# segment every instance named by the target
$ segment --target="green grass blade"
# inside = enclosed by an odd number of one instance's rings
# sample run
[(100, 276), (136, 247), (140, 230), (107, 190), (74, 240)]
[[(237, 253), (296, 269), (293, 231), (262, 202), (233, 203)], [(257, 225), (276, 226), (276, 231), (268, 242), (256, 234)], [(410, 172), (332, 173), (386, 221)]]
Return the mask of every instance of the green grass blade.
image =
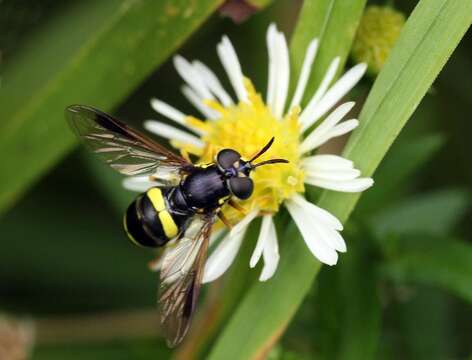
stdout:
[(385, 209), (385, 203), (389, 204), (396, 201), (409, 189), (416, 184), (411, 181), (418, 172), (423, 169), (425, 164), (433, 158), (445, 143), (444, 137), (439, 134), (426, 134), (421, 136), (417, 136), (400, 141), (396, 141), (391, 148), (376, 172), (375, 182), (376, 186), (371, 189), (364, 195), (356, 208), (356, 212), (366, 216), (376, 211)]
[(466, 242), (447, 239), (434, 239), (430, 237), (420, 238), (416, 236), (413, 238), (410, 237), (402, 242), (403, 246), (399, 246), (397, 250), (399, 253), (390, 259), (384, 267), (383, 270), (389, 277), (400, 283), (417, 283), (430, 285), (446, 289), (472, 303), (472, 288), (470, 280), (472, 276), (472, 246)]
[(398, 358), (407, 358), (421, 360), (442, 360), (454, 357), (451, 351), (458, 340), (454, 337), (451, 303), (447, 294), (436, 289), (424, 288), (415, 288), (415, 292), (408, 300), (396, 305), (394, 309), (399, 326), (398, 332), (401, 334), (401, 340), (394, 344)]
[[(295, 227), (291, 226), (286, 233), (281, 244), (281, 258), (275, 278), (265, 283), (257, 283), (250, 291), (210, 355), (211, 359), (227, 358), (229, 353), (233, 359), (262, 358), (282, 333), (303, 299), (303, 295), (294, 297), (293, 294), (304, 294), (310, 289), (311, 281), (293, 281), (294, 278), (305, 279), (307, 275), (311, 280), (320, 265), (307, 250)], [(333, 0), (325, 0), (320, 2), (306, 1), (300, 15), (299, 21), (291, 45), (292, 60), (294, 72), (298, 73), (308, 43), (316, 36), (320, 37), (321, 50), (317, 57), (316, 67), (327, 68), (331, 60), (336, 56), (346, 59), (365, 0), (350, 1), (348, 7), (346, 2)], [(322, 71), (311, 77), (310, 82), (318, 83), (323, 75)], [(340, 41), (333, 33), (350, 35)], [(315, 23), (324, 24), (320, 27), (312, 27)], [(263, 311), (260, 306), (265, 306)]]
[[(362, 249), (355, 248), (353, 252), (353, 256), (346, 260), (341, 272), (341, 280), (344, 315), (344, 319), (342, 327), (342, 339), (339, 344), (339, 359), (362, 359), (367, 360), (376, 358), (375, 354), (381, 330), (381, 312), (380, 295), (378, 289), (378, 273), (374, 253), (367, 249), (367, 244), (355, 244)], [(361, 241), (365, 242), (365, 238)]]
[(459, 189), (446, 189), (444, 190), (431, 192), (410, 197), (393, 206), (389, 207), (384, 210), (379, 210), (369, 221), (375, 235), (382, 241), (385, 236), (392, 235), (402, 235), (416, 233), (436, 235), (444, 235), (451, 234), (462, 219), (470, 206), (470, 194), (466, 191)]
[(320, 358), (327, 359), (374, 359), (381, 330), (381, 309), (379, 289), (379, 283), (378, 260), (367, 232), (357, 229), (349, 233), (353, 243), (350, 247), (350, 255), (343, 258), (335, 268), (323, 268), (317, 278), (316, 301), (311, 304), (315, 317), (312, 322), (320, 324), (310, 336), (310, 343), (320, 348)]
[(0, 152), (9, 155), (4, 157), (0, 174), (0, 211), (4, 211), (15, 199), (69, 150), (75, 142), (64, 121), (64, 107), (72, 103), (84, 103), (94, 105), (108, 111), (115, 107), (159, 64), (176, 49), (221, 2), (221, 0), (175, 1), (110, 1), (75, 2), (41, 28), (5, 67), (2, 76), (2, 85), (0, 92)]
[[(459, 2), (451, 0), (421, 0), (408, 20), (394, 49), (374, 84), (373, 88), (360, 115), (360, 125), (347, 144), (344, 155), (355, 162), (365, 175), (372, 175), (390, 146), (423, 97), (429, 89), (438, 74), (472, 22), (472, 2)], [(320, 205), (326, 207), (344, 220), (348, 217), (361, 194), (349, 195), (331, 192), (325, 192), (320, 200)]]
[[(348, 143), (345, 153), (368, 176), (372, 174), (396, 137), (423, 97), (470, 24), (472, 15), (472, 2), (458, 2), (454, 0), (421, 0), (411, 15), (384, 69), (377, 79), (360, 117), (361, 126)], [(267, 283), (259, 283), (253, 286), (230, 322), (210, 355), (211, 359), (231, 358), (242, 359), (262, 357), (283, 332), (309, 289), (320, 267), (307, 250), (297, 231), (292, 225), (281, 241), (281, 260), (276, 276)], [(330, 210), (343, 221), (347, 220), (360, 195), (339, 194), (327, 191), (323, 193), (319, 202), (321, 206)], [(317, 22), (314, 14), (312, 22)]]
[[(291, 43), (291, 61), (292, 73), (297, 74), (300, 72), (304, 58), (305, 52), (309, 43), (314, 36), (318, 37), (320, 44), (316, 58), (316, 64), (310, 77), (305, 93), (305, 103), (314, 92), (321, 81), (332, 60), (338, 55), (341, 59), (338, 74), (342, 71), (343, 66), (347, 58), (366, 0), (345, 1), (339, 0), (334, 0), (312, 1), (308, 0), (303, 2), (303, 6)], [(296, 77), (292, 77), (292, 85), (295, 85)]]

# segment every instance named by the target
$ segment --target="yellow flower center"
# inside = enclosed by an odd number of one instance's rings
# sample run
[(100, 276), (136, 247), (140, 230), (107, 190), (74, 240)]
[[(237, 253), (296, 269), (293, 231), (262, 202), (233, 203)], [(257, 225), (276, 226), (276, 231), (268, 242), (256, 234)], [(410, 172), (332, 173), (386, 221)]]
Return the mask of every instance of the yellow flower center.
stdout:
[[(230, 107), (223, 107), (215, 101), (207, 101), (206, 104), (217, 112), (221, 116), (215, 120), (202, 121), (191, 117), (187, 118), (188, 122), (204, 131), (202, 138), (205, 144), (203, 151), (187, 144), (173, 142), (173, 145), (200, 157), (200, 163), (212, 163), (218, 151), (224, 148), (230, 148), (238, 151), (246, 161), (257, 153), (271, 138), (275, 136), (275, 141), (268, 151), (255, 161), (257, 162), (273, 158), (282, 158), (288, 160), (289, 164), (273, 164), (259, 167), (250, 174), (254, 182), (254, 192), (252, 196), (241, 204), (249, 211), (257, 207), (261, 211), (273, 213), (277, 211), (281, 203), (295, 193), (304, 191), (304, 173), (300, 165), (300, 154), (299, 150), (300, 138), (300, 131), (298, 118), (299, 108), (294, 108), (282, 119), (275, 118), (271, 111), (264, 103), (249, 80), (245, 78), (245, 83), (248, 94), (249, 102), (241, 102)], [(234, 214), (229, 214), (225, 211), (226, 215), (232, 218)]]
[(391, 50), (395, 44), (405, 22), (405, 18), (403, 14), (390, 7), (373, 5), (368, 6), (361, 19), (353, 45), (352, 50), (352, 54), (356, 62), (366, 62), (368, 65), (368, 71), (374, 75), (380, 71), (384, 64)]

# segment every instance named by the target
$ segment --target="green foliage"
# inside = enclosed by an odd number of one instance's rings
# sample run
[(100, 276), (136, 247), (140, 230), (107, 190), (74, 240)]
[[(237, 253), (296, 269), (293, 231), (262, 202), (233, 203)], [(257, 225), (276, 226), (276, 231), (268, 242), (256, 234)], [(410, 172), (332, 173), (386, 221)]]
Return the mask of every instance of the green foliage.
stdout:
[[(45, 179), (27, 199), (1, 219), (0, 226), (11, 241), (3, 241), (0, 256), (0, 282), (14, 293), (15, 287), (23, 287), (30, 296), (35, 295), (31, 304), (28, 299), (16, 298), (12, 293), (4, 298), (4, 305), (21, 311), (32, 310), (40, 312), (51, 311), (56, 313), (67, 309), (81, 306), (88, 310), (110, 309), (131, 303), (150, 306), (154, 303), (155, 275), (149, 272), (146, 266), (152, 255), (132, 246), (127, 240), (121, 228), (121, 217), (113, 216), (109, 207), (95, 205), (106, 203), (105, 198), (91, 191), (92, 183), (84, 174), (76, 174), (74, 170), (77, 158), (70, 158), (70, 166), (54, 174), (55, 181)], [(53, 309), (49, 309), (50, 305), (61, 294), (61, 303), (57, 303)]]
[(221, 0), (201, 0), (190, 3), (186, 1), (119, 1), (110, 0), (95, 2), (75, 2), (69, 5), (30, 38), (13, 59), (6, 64), (2, 76), (2, 86), (0, 90), (0, 152), (10, 154), (3, 161), (0, 177), (0, 211), (12, 205), (19, 195), (70, 150), (75, 141), (64, 120), (64, 108), (73, 103), (91, 104), (108, 111), (116, 107), (158, 65), (215, 9)]
[(438, 134), (425, 134), (427, 135), (415, 136), (414, 139), (398, 139), (393, 145), (380, 165), (375, 177), (375, 186), (368, 191), (363, 197), (356, 209), (357, 213), (361, 213), (367, 216), (374, 211), (385, 208), (386, 204), (394, 203), (403, 197), (406, 191), (416, 184), (413, 183), (414, 177), (437, 152), (444, 144), (444, 137)]
[[(343, 155), (353, 160), (365, 177), (374, 174), (375, 186), (364, 195), (343, 233), (349, 247), (336, 267), (323, 267), (314, 259), (285, 210), (276, 216), (281, 259), (275, 276), (264, 284), (257, 281), (261, 268), (248, 269), (248, 263), (258, 235), (259, 222), (252, 224), (236, 262), (219, 282), (203, 288), (202, 300), (186, 343), (170, 351), (162, 340), (148, 337), (158, 316), (141, 319), (132, 340), (105, 329), (117, 326), (112, 315), (97, 337), (84, 326), (83, 343), (67, 337), (67, 324), (56, 344), (46, 343), (39, 333), (33, 359), (150, 359), (154, 358), (267, 359), (437, 359), (470, 357), (470, 304), (472, 300), (472, 250), (468, 236), (472, 228), (467, 219), (471, 209), (470, 123), (467, 119), (471, 71), (470, 44), (464, 43), (434, 87), (433, 82), (472, 21), (472, 1), (421, 0), (410, 15), (398, 41), (371, 90), (368, 78), (357, 89), (361, 124), (347, 144)], [(72, 316), (93, 318), (95, 312), (147, 310), (155, 303), (157, 275), (148, 271), (146, 264), (154, 254), (130, 245), (121, 229), (121, 214), (135, 194), (122, 190), (120, 177), (82, 151), (58, 163), (76, 143), (65, 124), (62, 108), (73, 102), (89, 103), (108, 111), (118, 109), (124, 119), (156, 117), (147, 103), (155, 95), (187, 111), (178, 89), (177, 73), (164, 62), (220, 4), (223, 0), (135, 1), (126, 0), (86, 1), (69, 0), (57, 5), (52, 0), (40, 0), (38, 9), (28, 0), (26, 6), (7, 0), (0, 4), (0, 48), (3, 57), (0, 99), (0, 150), (4, 155), (0, 177), (0, 246), (0, 311), (66, 322)], [(340, 55), (343, 66), (347, 61), (359, 19), (368, 0), (304, 0), (299, 16), (292, 0), (269, 1), (249, 0), (264, 10), (238, 26), (216, 15), (179, 52), (205, 61), (220, 76), (214, 46), (223, 33), (229, 33), (244, 69), (260, 90), (267, 73), (264, 40), (267, 24), (274, 21), (288, 34), (294, 29), (290, 46), (292, 73), (299, 73), (307, 45), (315, 35), (320, 37), (320, 47), (306, 93), (313, 93), (332, 59)], [(346, 222), (360, 196), (309, 189), (307, 196)], [(11, 20), (20, 28), (11, 30), (3, 22), (10, 19), (14, 6), (26, 20)], [(408, 15), (414, 4), (406, 0), (394, 2)], [(405, 133), (396, 138), (409, 118)], [(22, 200), (22, 195), (29, 189), (33, 190)], [(298, 77), (291, 76), (292, 87)]]
[[(340, 74), (349, 52), (366, 0), (345, 1), (337, 0), (324, 0), (322, 1), (304, 1), (291, 43), (292, 73), (297, 74), (300, 72), (307, 47), (310, 41), (316, 36), (319, 40), (319, 49), (316, 58), (316, 63), (310, 76), (305, 93), (304, 103), (308, 102), (310, 94), (313, 94), (321, 81), (332, 60), (338, 55), (341, 59), (340, 66), (337, 73)], [(292, 77), (292, 85), (295, 85), (296, 77)]]
[[(411, 115), (467, 29), (471, 21), (472, 3), (460, 4), (454, 1), (421, 0), (407, 22), (397, 44), (374, 85), (360, 116), (360, 126), (350, 139), (344, 152), (345, 156), (353, 160), (366, 176), (371, 175), (403, 126)], [(317, 265), (308, 253), (292, 223), (284, 236), (284, 243), (281, 250), (282, 258), (276, 275), (268, 284), (255, 284), (250, 290), (220, 338), (209, 358), (217, 359), (226, 354), (231, 354), (234, 359), (253, 357), (263, 354), (273, 343), (283, 331), (303, 299), (319, 269)], [(329, 210), (345, 222), (361, 195), (348, 195), (325, 191), (318, 202), (320, 206)], [(263, 302), (270, 317), (260, 312), (259, 307)], [(278, 301), (267, 303), (267, 293)], [(305, 15), (313, 18), (315, 14), (302, 12), (301, 21)], [(349, 13), (354, 17), (356, 13)]]
[[(444, 0), (422, 0), (418, 4), (408, 20), (386, 64), (376, 80), (359, 117), (360, 125), (348, 142), (343, 154), (355, 162), (365, 175), (372, 175), (382, 158), (406, 122), (410, 117), (466, 31), (472, 21), (472, 2), (462, 3)], [(326, 192), (320, 200), (320, 205), (327, 207), (341, 218), (346, 219), (359, 198), (359, 194), (348, 195), (330, 192)]]
[(413, 196), (404, 201), (380, 211), (375, 215), (371, 219), (372, 226), (376, 235), (380, 238), (391, 234), (400, 235), (416, 233), (443, 235), (450, 234), (454, 229), (462, 218), (470, 203), (470, 196), (468, 192), (454, 189), (448, 189), (431, 193)]
[[(234, 359), (262, 356), (273, 344), (283, 332), (303, 299), (304, 295), (310, 288), (311, 282), (320, 265), (312, 256), (307, 249), (295, 226), (291, 224), (281, 237), (285, 240), (281, 244), (281, 257), (276, 276), (266, 283), (258, 283), (251, 287), (211, 353), (210, 358), (219, 359), (225, 354), (231, 354)], [(324, 31), (328, 34), (324, 27), (315, 29), (319, 32), (308, 32), (305, 27), (313, 23), (323, 23), (337, 25), (336, 32), (351, 34), (351, 42), (355, 32), (350, 27), (358, 21), (354, 18), (360, 15), (360, 11), (333, 11), (333, 6), (342, 2), (324, 1), (324, 12), (320, 12), (317, 6), (313, 7), (313, 2), (306, 2), (299, 19), (299, 26), (295, 32), (292, 47), (293, 58), (299, 60), (303, 57), (307, 44), (316, 36), (323, 37), (320, 44), (321, 48), (327, 47), (325, 58), (325, 69), (335, 56), (345, 54), (344, 59), (350, 47), (347, 39), (339, 49), (340, 40), (332, 36), (324, 38)], [(361, 9), (365, 1), (360, 0), (350, 2), (351, 10)], [(310, 81), (320, 82), (321, 72)], [(265, 304), (265, 312), (260, 311), (260, 304)], [(351, 21), (342, 21), (347, 17), (353, 16)], [(268, 301), (269, 296), (277, 301)]]
[(38, 348), (34, 353), (32, 359), (35, 360), (62, 360), (66, 359), (75, 360), (89, 359), (94, 360), (110, 359), (117, 360), (143, 360), (153, 358), (168, 358), (171, 352), (163, 346), (157, 353), (155, 341), (141, 341), (132, 341), (126, 342), (120, 341), (103, 344), (96, 344), (84, 346), (79, 344), (74, 345), (51, 347), (46, 346)]
[(402, 303), (396, 305), (395, 309), (397, 313), (396, 323), (398, 323), (398, 331), (404, 333), (404, 337), (405, 341), (403, 346), (399, 345), (395, 352), (399, 358), (408, 356), (413, 359), (440, 360), (447, 358), (456, 339), (452, 336), (451, 321), (451, 300), (443, 293), (427, 288), (417, 288), (412, 291)]
[(391, 258), (387, 262), (384, 269), (388, 276), (397, 281), (403, 283), (422, 283), (447, 289), (452, 292), (470, 302), (472, 302), (472, 290), (470, 285), (470, 281), (472, 274), (472, 246), (466, 242), (445, 238), (439, 238), (414, 236), (406, 238), (396, 248), (397, 253)]
[(347, 236), (352, 242), (349, 251), (350, 257), (343, 257), (335, 268), (323, 268), (319, 275), (316, 290), (316, 301), (313, 301), (315, 316), (312, 320), (318, 323), (319, 330), (310, 336), (310, 340), (314, 343), (319, 343), (321, 357), (327, 359), (376, 359), (376, 352), (380, 335), (381, 315), (381, 308), (378, 284), (380, 279), (378, 264), (378, 257), (371, 245), (366, 231), (349, 231)]

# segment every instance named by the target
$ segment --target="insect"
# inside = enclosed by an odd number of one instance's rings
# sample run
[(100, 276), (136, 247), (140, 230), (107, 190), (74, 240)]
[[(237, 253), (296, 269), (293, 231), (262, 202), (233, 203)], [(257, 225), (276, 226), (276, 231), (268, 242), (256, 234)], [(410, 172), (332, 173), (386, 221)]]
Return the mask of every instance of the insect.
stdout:
[(244, 200), (251, 196), (254, 186), (250, 173), (260, 166), (269, 164), (288, 163), (286, 159), (272, 159), (253, 164), (253, 162), (269, 149), (273, 142), (274, 137), (256, 154), (250, 160), (245, 161), (235, 149), (224, 149), (218, 152), (213, 163), (202, 165), (195, 165), (185, 157), (177, 155), (111, 116), (92, 107), (81, 105), (71, 105), (66, 110), (66, 116), (73, 131), (89, 149), (99, 156), (113, 169), (124, 175), (148, 175), (156, 185), (137, 197), (128, 208), (124, 216), (124, 228), (131, 241), (139, 245), (152, 248), (165, 246), (160, 274), (159, 304), (161, 316), (161, 323), (169, 346), (174, 346), (182, 340), (188, 329), (197, 302), (212, 226), (217, 217), (230, 227), (221, 210), (224, 204), (228, 204), (241, 210), (233, 198)]

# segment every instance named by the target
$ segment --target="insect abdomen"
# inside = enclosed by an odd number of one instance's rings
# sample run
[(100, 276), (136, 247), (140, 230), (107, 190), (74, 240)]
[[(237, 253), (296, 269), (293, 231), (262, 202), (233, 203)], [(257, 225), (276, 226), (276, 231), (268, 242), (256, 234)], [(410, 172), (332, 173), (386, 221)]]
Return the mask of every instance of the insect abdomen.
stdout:
[(145, 193), (140, 195), (128, 208), (124, 218), (124, 224), (125, 230), (130, 240), (136, 244), (147, 247), (156, 247), (165, 245), (170, 240), (179, 234), (186, 220), (186, 216), (178, 216), (169, 208), (165, 190), (155, 187), (150, 189)]

